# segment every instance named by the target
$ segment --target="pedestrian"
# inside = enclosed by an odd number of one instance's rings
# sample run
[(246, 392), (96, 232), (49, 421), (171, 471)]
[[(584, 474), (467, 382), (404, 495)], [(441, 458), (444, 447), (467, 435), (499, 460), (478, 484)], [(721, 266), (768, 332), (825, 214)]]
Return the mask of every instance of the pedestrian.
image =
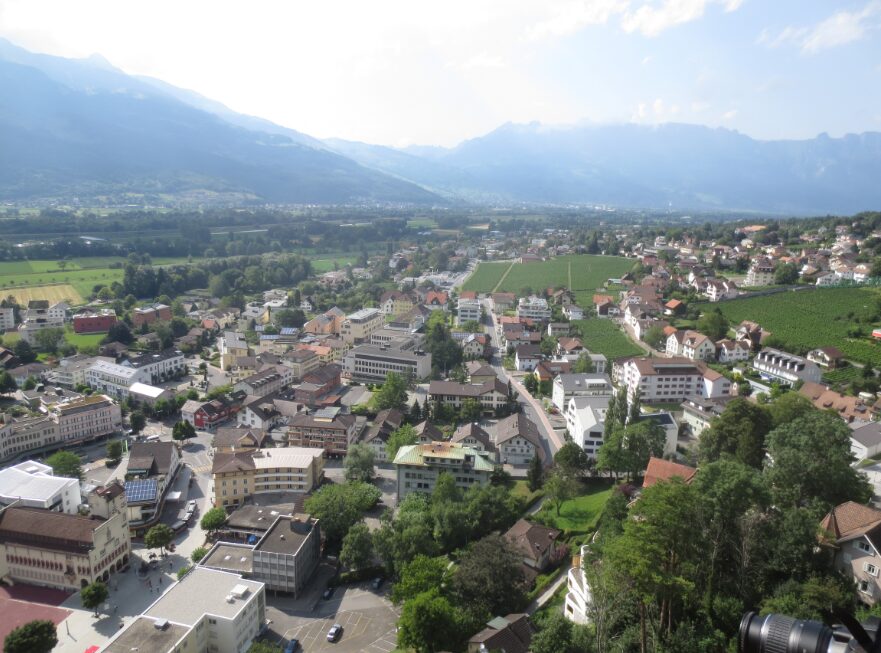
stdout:
[(162, 584), (162, 577), (160, 577), (159, 580), (159, 586), (163, 585)]

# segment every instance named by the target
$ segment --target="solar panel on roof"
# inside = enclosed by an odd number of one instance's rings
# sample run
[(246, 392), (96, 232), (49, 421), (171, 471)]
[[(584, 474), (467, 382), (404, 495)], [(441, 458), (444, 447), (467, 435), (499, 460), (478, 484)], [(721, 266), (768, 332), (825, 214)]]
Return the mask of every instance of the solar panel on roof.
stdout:
[(125, 488), (126, 498), (129, 503), (133, 503), (147, 501), (152, 501), (157, 498), (158, 490), (158, 482), (154, 479), (144, 479), (142, 480), (134, 480), (125, 482)]
[(284, 327), (280, 329), (280, 335), (295, 335), (298, 331), (298, 329), (294, 327)]

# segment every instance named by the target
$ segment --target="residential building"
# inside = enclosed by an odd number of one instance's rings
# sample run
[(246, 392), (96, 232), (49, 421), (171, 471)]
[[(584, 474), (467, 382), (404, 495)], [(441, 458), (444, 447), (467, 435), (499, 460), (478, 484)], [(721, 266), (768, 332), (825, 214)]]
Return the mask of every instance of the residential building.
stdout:
[(266, 447), (275, 446), (272, 438), (265, 430), (257, 428), (235, 427), (219, 427), (212, 440), (212, 447), (215, 452), (227, 453), (245, 451), (252, 451)]
[(340, 333), (342, 340), (349, 345), (361, 344), (369, 341), (372, 334), (377, 330), (383, 326), (383, 315), (377, 308), (365, 308), (348, 315), (342, 323)]
[(240, 505), (253, 495), (270, 492), (310, 492), (322, 482), (324, 465), (323, 452), (316, 448), (294, 446), (246, 451), (224, 452), (215, 453), (212, 468), (215, 505), (226, 507)]
[(470, 383), (475, 384), (483, 383), (488, 381), (492, 381), (497, 378), (496, 370), (484, 361), (468, 361), (464, 364), (468, 373)]
[(160, 303), (155, 303), (150, 305), (142, 307), (137, 307), (132, 310), (131, 318), (133, 327), (138, 328), (145, 324), (151, 324), (157, 321), (167, 321), (172, 319), (173, 315), (170, 307)]
[(414, 428), (417, 434), (417, 444), (430, 444), (434, 442), (438, 442), (444, 440), (446, 436), (444, 434), (440, 429), (426, 420), (416, 425)]
[(423, 299), (423, 305), (430, 310), (440, 310), (447, 311), (449, 304), (449, 297), (447, 292), (431, 290), (426, 293)]
[(563, 307), (563, 314), (571, 321), (575, 321), (582, 320), (586, 317), (582, 308), (574, 304), (569, 304), (571, 305)]
[(87, 384), (86, 372), (95, 362), (102, 361), (113, 364), (115, 359), (107, 357), (98, 357), (76, 354), (61, 359), (56, 367), (49, 372), (49, 379), (51, 383), (68, 388), (74, 388)]
[(688, 426), (692, 436), (699, 437), (710, 425), (711, 421), (722, 413), (729, 402), (736, 397), (731, 396), (709, 399), (702, 396), (693, 396), (685, 399), (681, 405), (683, 413), (682, 421)]
[(467, 653), (487, 653), (497, 651), (503, 651), (507, 653), (529, 653), (532, 637), (535, 631), (528, 614), (513, 613), (504, 617), (498, 616), (487, 622), (486, 627), (468, 640)]
[(236, 414), (236, 425), (241, 426), (269, 430), (286, 423), (295, 416), (303, 409), (303, 405), (292, 398), (290, 392), (284, 394), (274, 393), (261, 397), (253, 397), (246, 399)]
[(150, 379), (144, 371), (128, 366), (102, 360), (98, 360), (88, 367), (85, 372), (85, 382), (95, 391), (106, 394), (120, 400), (127, 398), (131, 386), (137, 382), (149, 383)]
[(515, 348), (515, 368), (519, 371), (533, 371), (543, 358), (540, 345), (532, 344), (521, 344)]
[(462, 348), (465, 359), (470, 360), (477, 358), (482, 358), (486, 355), (486, 351), (489, 344), (489, 336), (485, 333), (469, 333), (463, 338), (457, 341)]
[(181, 408), (181, 420), (189, 423), (199, 430), (212, 430), (234, 418), (238, 412), (238, 405), (225, 396), (222, 396), (209, 401), (187, 400)]
[(248, 395), (261, 396), (280, 391), (290, 385), (294, 380), (294, 372), (290, 367), (283, 365), (270, 365), (264, 369), (237, 382), (233, 387), (234, 391), (242, 391)]
[(565, 412), (567, 430), (573, 442), (579, 445), (591, 459), (596, 459), (599, 449), (603, 443), (605, 417), (609, 404), (610, 396), (574, 396), (569, 399)]
[(416, 301), (412, 293), (394, 290), (382, 294), (379, 301), (380, 312), (385, 316), (397, 316), (405, 314), (414, 308)]
[(343, 359), (343, 369), (347, 376), (353, 380), (364, 382), (383, 382), (390, 371), (416, 379), (422, 379), (431, 375), (431, 354), (418, 349), (404, 349), (382, 345), (359, 345), (348, 352)]
[(851, 442), (851, 449), (855, 457), (855, 463), (859, 463), (868, 458), (873, 457), (881, 453), (881, 423), (875, 422), (861, 423), (855, 429), (853, 424), (850, 440)]
[(316, 335), (338, 335), (341, 329), (342, 323), (345, 318), (345, 313), (337, 307), (333, 307), (324, 313), (317, 316), (304, 324), (303, 329), (305, 333)]
[(735, 282), (724, 279), (711, 279), (706, 282), (702, 293), (706, 295), (710, 302), (716, 302), (737, 297), (739, 293)]
[(186, 372), (186, 363), (182, 352), (173, 348), (163, 350), (158, 352), (146, 353), (130, 358), (122, 363), (125, 366), (129, 366), (140, 371), (146, 383), (156, 384), (176, 378)]
[(668, 460), (663, 459), (652, 456), (646, 468), (643, 481), (643, 488), (647, 488), (661, 481), (668, 481), (674, 478), (680, 478), (687, 484), (691, 482), (697, 470), (691, 467)]
[(350, 443), (354, 442), (356, 433), (356, 420), (354, 415), (348, 414), (338, 414), (338, 409), (324, 409), (311, 414), (300, 413), (289, 420), (287, 434), (290, 446), (305, 447), (313, 447), (324, 451), (327, 455), (344, 456)]
[(15, 329), (15, 324), (14, 309), (10, 307), (6, 308), (0, 308), (0, 332), (11, 331)]
[(657, 411), (659, 412), (643, 413), (638, 417), (638, 422), (651, 422), (662, 430), (665, 438), (664, 443), (663, 454), (669, 456), (675, 454), (678, 442), (679, 426), (672, 413), (665, 411)]
[(130, 621), (101, 649), (101, 653), (130, 653), (135, 650), (144, 653), (243, 653), (259, 635), (266, 623), (265, 584), (244, 578), (239, 574), (197, 566), (175, 583), (144, 611), (142, 615)]
[(566, 546), (560, 545), (557, 541), (562, 533), (560, 530), (533, 523), (521, 518), (503, 534), (505, 538), (522, 558), (522, 564), (538, 573), (544, 572), (549, 567), (559, 561), (562, 555), (566, 555), (568, 551)]
[(116, 324), (118, 318), (112, 309), (101, 309), (100, 311), (82, 312), (73, 316), (73, 326), (75, 333), (107, 333), (112, 326)]
[(687, 330), (685, 331), (677, 331), (668, 336), (666, 342), (666, 353), (670, 356), (681, 356), (690, 360), (715, 360), (716, 356), (716, 344), (706, 336), (696, 331)]
[(66, 315), (67, 304), (59, 303), (51, 306), (47, 300), (31, 300), (22, 316), (22, 322), (17, 329), (21, 339), (31, 344), (35, 342), (35, 334), (39, 331), (51, 328), (63, 328)]
[(508, 386), (495, 377), (492, 381), (488, 381), (478, 384), (464, 384), (448, 381), (431, 381), (429, 385), (429, 401), (460, 409), (464, 401), (468, 399), (477, 400), (481, 405), (485, 414), (492, 414), (506, 406), (508, 402)]
[(849, 501), (835, 507), (825, 516), (820, 525), (822, 536), (821, 542), (833, 552), (835, 567), (853, 581), (860, 602), (871, 606), (878, 602), (881, 592), (879, 573), (881, 569), (881, 510)]
[(566, 337), (570, 332), (570, 326), (568, 322), (549, 322), (546, 331), (547, 335), (553, 337)]
[(341, 383), (341, 367), (336, 364), (329, 364), (320, 367), (305, 375), (300, 385), (294, 389), (294, 400), (309, 406), (315, 406), (321, 404), (331, 405), (336, 402), (334, 398), (340, 396), (334, 393), (339, 387)]
[(745, 282), (745, 285), (749, 287), (755, 287), (771, 285), (774, 283), (774, 278), (775, 266), (773, 261), (764, 257), (756, 257), (753, 261), (749, 268)]
[(493, 435), (493, 444), (501, 463), (513, 465), (528, 465), (534, 457), (544, 459), (544, 451), (540, 435), (536, 426), (523, 412), (517, 412), (501, 420), (496, 424)]
[(38, 417), (13, 420), (6, 417), (4, 423), (0, 424), (0, 460), (6, 461), (20, 457), (28, 453), (34, 454), (48, 452), (60, 447), (57, 424), (48, 417)]
[(386, 409), (380, 411), (373, 420), (373, 424), (367, 431), (362, 440), (363, 443), (370, 447), (374, 454), (375, 460), (382, 462), (387, 462), (386, 443), (393, 432), (400, 428), (404, 420), (404, 415), (399, 411), (395, 409)]
[(466, 422), (458, 427), (450, 440), (450, 442), (474, 449), (486, 455), (487, 459), (496, 462), (498, 458), (496, 448), (491, 436), (485, 429), (475, 422)]
[(819, 383), (822, 374), (817, 364), (799, 356), (771, 348), (765, 348), (753, 358), (752, 366), (763, 378), (773, 381), (777, 381), (787, 385), (793, 384), (799, 381)]
[(97, 394), (79, 399), (51, 404), (48, 408), (49, 417), (57, 426), (57, 432), (58, 440), (66, 445), (87, 441), (118, 432), (122, 431), (122, 417), (120, 407), (109, 396)]
[(815, 382), (807, 381), (802, 384), (798, 391), (801, 395), (809, 400), (817, 409), (825, 411), (834, 411), (844, 420), (849, 423), (853, 422), (868, 421), (872, 419), (871, 409), (861, 397), (843, 395), (830, 389), (826, 386)]
[(159, 519), (168, 490), (172, 487), (181, 463), (180, 455), (176, 444), (169, 442), (141, 442), (131, 444), (125, 475), (125, 490), (128, 507), (129, 524), (133, 531), (142, 532)]
[(482, 308), (478, 299), (467, 299), (459, 298), (457, 305), (456, 325), (462, 325), (470, 321), (480, 322), (482, 315)]
[(457, 444), (436, 442), (431, 444), (418, 444), (401, 447), (393, 461), (397, 471), (397, 498), (399, 502), (412, 492), (431, 494), (440, 473), (449, 473), (455, 480), (457, 487), (468, 489), (476, 484), (483, 485), (487, 484), (495, 466), (483, 453), (475, 449)]
[(319, 367), (321, 362), (318, 356), (314, 351), (301, 349), (293, 349), (282, 355), (281, 364), (288, 367), (292, 370), (293, 378), (297, 380), (302, 379), (305, 375)]
[(167, 388), (162, 388), (138, 382), (130, 386), (128, 395), (131, 402), (138, 405), (142, 405), (155, 406), (158, 401), (164, 401), (171, 402), (175, 401), (176, 396), (174, 390)]
[(51, 466), (29, 460), (7, 468), (0, 470), (0, 506), (7, 506), (14, 503), (17, 507), (34, 508), (71, 514), (78, 514), (82, 503), (79, 479), (54, 476)]
[(528, 318), (543, 321), (550, 320), (551, 316), (551, 310), (546, 299), (538, 297), (531, 296), (527, 298), (520, 298), (518, 302), (517, 311), (517, 316), (523, 318)]
[(516, 295), (513, 293), (500, 292), (491, 294), (492, 307), (495, 314), (499, 315), (508, 311), (513, 310), (516, 300)]
[(837, 369), (844, 361), (844, 355), (838, 348), (831, 347), (824, 347), (812, 350), (807, 354), (806, 359), (826, 369)]
[(115, 482), (103, 487), (99, 487), (88, 495), (88, 515), (74, 514), (28, 507), (10, 506), (0, 510), (0, 576), (16, 584), (35, 585), (71, 591), (76, 591), (98, 580), (107, 581), (112, 573), (120, 571), (128, 562), (131, 551), (124, 492), (121, 486)]
[(606, 396), (610, 396), (615, 392), (608, 375), (597, 373), (576, 373), (574, 374), (560, 374), (554, 378), (552, 393), (552, 403), (560, 412), (565, 411), (572, 397)]
[(717, 397), (729, 395), (731, 390), (731, 381), (701, 363), (678, 357), (670, 358), (631, 358), (615, 364), (618, 381), (627, 387), (628, 396), (633, 397), (639, 391), (642, 403), (662, 402), (674, 402), (679, 403), (690, 396)]
[(583, 566), (588, 559), (589, 545), (581, 545), (580, 555), (573, 557), (573, 563), (567, 574), (567, 593), (565, 597), (563, 614), (568, 619), (577, 624), (585, 624), (589, 623), (588, 608), (592, 602), (592, 597), (590, 587)]
[(748, 360), (750, 353), (750, 346), (748, 342), (726, 339), (716, 342), (717, 358), (721, 363), (733, 363)]
[(220, 353), (220, 368), (224, 371), (228, 371), (236, 367), (239, 359), (248, 357), (251, 352), (243, 334), (235, 331), (225, 331), (222, 336), (217, 339), (217, 346)]
[(556, 377), (562, 374), (567, 374), (571, 373), (572, 363), (568, 360), (541, 360), (531, 373), (538, 382), (550, 385)]

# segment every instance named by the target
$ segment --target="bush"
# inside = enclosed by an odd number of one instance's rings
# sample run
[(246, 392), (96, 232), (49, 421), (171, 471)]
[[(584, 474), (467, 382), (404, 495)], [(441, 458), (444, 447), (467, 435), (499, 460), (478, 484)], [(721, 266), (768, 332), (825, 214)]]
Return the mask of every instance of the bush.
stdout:
[(362, 582), (376, 577), (385, 575), (385, 567), (380, 565), (367, 567), (357, 570), (345, 572), (339, 574), (328, 581), (328, 585), (334, 587)]

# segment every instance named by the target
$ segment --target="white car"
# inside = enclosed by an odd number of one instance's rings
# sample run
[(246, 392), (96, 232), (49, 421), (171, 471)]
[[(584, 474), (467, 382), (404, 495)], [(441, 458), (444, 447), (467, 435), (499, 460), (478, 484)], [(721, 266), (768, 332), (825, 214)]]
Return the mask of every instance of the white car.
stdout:
[(197, 504), (195, 500), (191, 500), (187, 502), (186, 507), (186, 512), (189, 513), (193, 513), (195, 512), (197, 508)]

